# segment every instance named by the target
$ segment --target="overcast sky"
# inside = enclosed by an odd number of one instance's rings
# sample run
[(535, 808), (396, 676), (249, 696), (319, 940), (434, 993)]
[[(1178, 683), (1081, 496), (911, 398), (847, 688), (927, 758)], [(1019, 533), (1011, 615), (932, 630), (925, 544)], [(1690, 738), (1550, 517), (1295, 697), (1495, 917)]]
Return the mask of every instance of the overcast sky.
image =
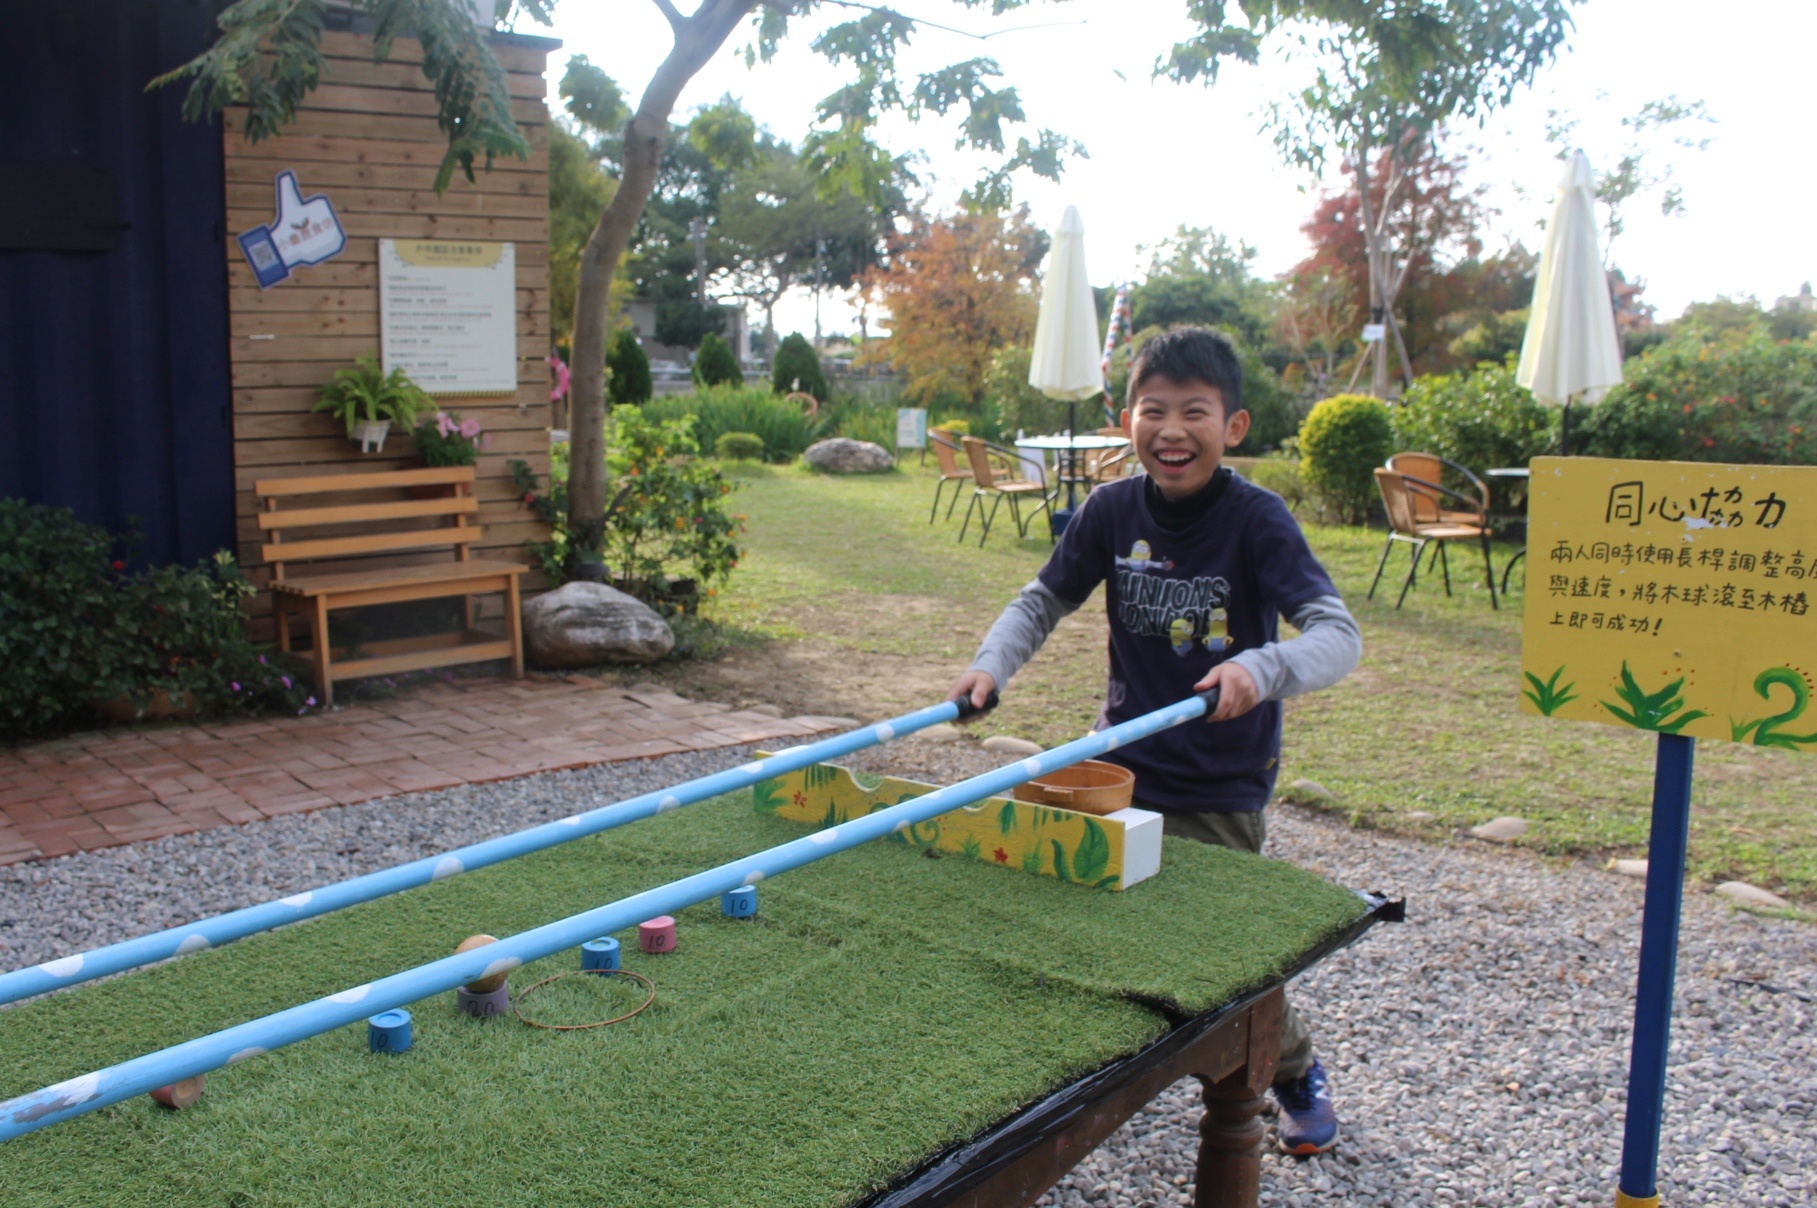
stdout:
[[(1817, 43), (1817, 5), (1804, 0), (1752, 0), (1729, 7), (1679, 0), (1591, 0), (1580, 8), (1569, 51), (1514, 105), (1481, 128), (1458, 129), (1455, 142), (1475, 146), (1469, 179), (1489, 186), (1497, 215), (1491, 245), (1513, 235), (1536, 249), (1560, 168), (1544, 135), (1550, 108), (1578, 117), (1577, 141), (1600, 167), (1625, 145), (1619, 119), (1668, 94), (1705, 102), (1716, 123), (1698, 131), (1713, 140), (1706, 151), (1671, 151), (1687, 212), (1664, 219), (1654, 195), (1633, 202), (1614, 260), (1648, 285), (1646, 297), (1670, 318), (1692, 300), (1749, 293), (1768, 304), (1817, 274), (1817, 233), (1809, 217), (1814, 179), (1808, 54)], [(1047, 126), (1085, 144), (1091, 158), (1072, 162), (1059, 184), (1024, 176), (1015, 185), (1039, 224), (1052, 230), (1066, 204), (1078, 205), (1085, 219), (1091, 279), (1100, 286), (1128, 280), (1147, 264), (1142, 249), (1184, 225), (1210, 226), (1257, 248), (1256, 271), (1271, 276), (1292, 267), (1308, 250), (1299, 226), (1311, 209), (1319, 181), (1283, 165), (1260, 126), (1259, 110), (1304, 78), (1299, 67), (1277, 61), (1227, 67), (1215, 87), (1182, 87), (1150, 79), (1155, 58), (1188, 29), (1182, 0), (1086, 0), (1034, 5), (1000, 20), (939, 0), (904, 0), (902, 12), (974, 32), (1059, 23), (1002, 33), (986, 41), (925, 28), (901, 63), (909, 73), (980, 55), (995, 57), (1020, 93), (1032, 126)], [(737, 51), (747, 39), (742, 31), (684, 93), (678, 115), (730, 92), (775, 134), (796, 142), (806, 133), (816, 101), (844, 83), (840, 73), (807, 50), (808, 36), (793, 36), (776, 62), (747, 69)], [(550, 62), (551, 102), (568, 53), (583, 53), (619, 81), (634, 102), (670, 41), (667, 24), (649, 0), (563, 0), (553, 32), (565, 45)], [(977, 177), (978, 157), (953, 150), (954, 127), (932, 120), (886, 124), (882, 139), (895, 153), (916, 152), (933, 202), (944, 206)], [(779, 310), (779, 327), (812, 330), (812, 305), (798, 297)], [(844, 309), (829, 299), (824, 319), (829, 332), (850, 326)], [(843, 19), (830, 5), (809, 29)]]

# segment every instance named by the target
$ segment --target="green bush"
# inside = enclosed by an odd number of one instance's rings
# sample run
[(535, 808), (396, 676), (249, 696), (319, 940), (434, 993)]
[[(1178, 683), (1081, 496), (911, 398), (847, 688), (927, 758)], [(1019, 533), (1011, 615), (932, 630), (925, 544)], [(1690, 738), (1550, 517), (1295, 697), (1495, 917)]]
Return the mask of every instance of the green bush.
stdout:
[(1475, 371), (1422, 377), (1408, 390), (1392, 419), (1397, 450), (1429, 452), (1458, 463), (1480, 476), (1488, 468), (1525, 466), (1531, 458), (1550, 452), (1556, 442), (1556, 412), (1535, 399), (1529, 391), (1515, 382), (1512, 358), (1504, 364), (1479, 364)]
[(839, 436), (875, 443), (887, 449), (894, 449), (896, 442), (896, 407), (855, 401), (847, 401), (822, 410), (823, 424), (819, 436)]
[(1297, 458), (1280, 455), (1272, 455), (1260, 459), (1242, 473), (1252, 483), (1278, 494), (1296, 516), (1304, 516), (1313, 502), (1311, 493), (1306, 484)]
[(605, 361), (609, 373), (608, 386), (608, 398), (613, 405), (640, 404), (648, 401), (653, 395), (653, 384), (649, 361), (634, 331), (625, 327), (615, 334), (609, 346)]
[(1578, 454), (1635, 459), (1670, 459), (1753, 464), (1817, 465), (1817, 343), (1807, 339), (1775, 341), (1769, 332), (1755, 328), (1712, 334), (1694, 327), (1654, 347), (1625, 365), (1625, 382), (1595, 406), (1572, 408), (1571, 452)]
[(745, 432), (725, 432), (718, 435), (714, 443), (715, 455), (723, 460), (748, 461), (761, 460), (765, 451), (763, 440), (754, 434)]
[(545, 494), (523, 460), (509, 462), (515, 486), (526, 506), (552, 530), (549, 541), (530, 541), (528, 551), (556, 586), (569, 580), (584, 555), (597, 555), (606, 563), (617, 585), (670, 615), (693, 606), (700, 596), (678, 597), (671, 589), (677, 580), (692, 580), (700, 595), (713, 595), (712, 585), (728, 576), (742, 554), (734, 538), (743, 531), (744, 516), (728, 512), (724, 500), (733, 487), (712, 463), (699, 459), (700, 447), (694, 435), (695, 418), (686, 413), (655, 421), (644, 409), (629, 405), (614, 408), (607, 427), (607, 509), (602, 526), (593, 533), (568, 531), (566, 524), (568, 462), (565, 456), (552, 458), (550, 487)]
[(939, 431), (948, 433), (956, 438), (971, 434), (971, 423), (964, 419), (955, 418), (946, 420), (930, 425), (930, 431)]
[(703, 338), (697, 351), (693, 367), (693, 379), (698, 386), (739, 385), (743, 383), (743, 373), (729, 345), (718, 334), (709, 332)]
[(810, 394), (823, 403), (831, 401), (832, 396), (818, 357), (810, 342), (799, 333), (792, 333), (781, 341), (777, 349), (773, 365), (772, 380), (773, 393), (783, 394), (799, 390)]
[[(1063, 432), (1067, 429), (1069, 403), (1050, 398), (1028, 384), (1032, 355), (1030, 346), (1013, 346), (999, 350), (993, 355), (985, 375), (985, 395), (996, 406), (1003, 428), (1011, 432), (1023, 431), (1030, 435), (1043, 435)], [(1104, 405), (1099, 397), (1072, 404), (1078, 430), (1089, 432), (1103, 425)]]
[(225, 551), (194, 568), (170, 566), (130, 575), (115, 551), (117, 540), (101, 528), (78, 521), (69, 510), (0, 499), (0, 667), (0, 738), (15, 739), (66, 729), (93, 720), (93, 704), (124, 696), (143, 708), (159, 690), (177, 698), (193, 692), (203, 713), (253, 713), (272, 707), (296, 712), (315, 703), (305, 690), (256, 648), (246, 635), (239, 602), (254, 591)]
[(1347, 394), (1329, 397), (1313, 407), (1298, 435), (1302, 475), (1322, 504), (1343, 523), (1361, 524), (1367, 521), (1369, 507), (1377, 492), (1373, 472), (1393, 452), (1394, 434), (1390, 412), (1381, 401), (1369, 395)]
[(719, 436), (730, 431), (755, 434), (764, 444), (764, 460), (783, 464), (799, 456), (827, 424), (809, 420), (802, 407), (757, 385), (704, 387), (691, 394), (661, 396), (643, 407), (644, 415), (654, 422), (694, 416), (694, 437), (703, 448), (716, 448)]

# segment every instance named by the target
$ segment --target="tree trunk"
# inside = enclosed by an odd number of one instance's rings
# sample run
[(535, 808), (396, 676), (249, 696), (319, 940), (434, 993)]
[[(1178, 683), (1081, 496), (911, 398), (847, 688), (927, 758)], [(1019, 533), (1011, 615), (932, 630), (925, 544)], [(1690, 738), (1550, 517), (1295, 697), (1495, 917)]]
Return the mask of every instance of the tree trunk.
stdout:
[(582, 548), (595, 548), (600, 540), (605, 501), (605, 354), (610, 289), (616, 268), (627, 250), (653, 189), (664, 151), (670, 115), (682, 89), (717, 52), (734, 28), (754, 9), (757, 0), (703, 0), (694, 14), (682, 19), (668, 3), (660, 3), (676, 32), (672, 49), (654, 75), (624, 133), (623, 174), (615, 194), (588, 241), (581, 260), (574, 323), (570, 401), (571, 447), (568, 524), (571, 536)]
[[(1359, 215), (1365, 247), (1365, 259), (1368, 272), (1369, 304), (1367, 323), (1381, 325), (1384, 321), (1385, 305), (1383, 297), (1383, 283), (1378, 250), (1380, 238), (1370, 192), (1369, 157), (1370, 145), (1366, 135), (1359, 138), (1355, 171), (1359, 196)], [(1371, 393), (1378, 398), (1386, 397), (1386, 340), (1377, 339), (1370, 347), (1368, 353), (1371, 369)]]

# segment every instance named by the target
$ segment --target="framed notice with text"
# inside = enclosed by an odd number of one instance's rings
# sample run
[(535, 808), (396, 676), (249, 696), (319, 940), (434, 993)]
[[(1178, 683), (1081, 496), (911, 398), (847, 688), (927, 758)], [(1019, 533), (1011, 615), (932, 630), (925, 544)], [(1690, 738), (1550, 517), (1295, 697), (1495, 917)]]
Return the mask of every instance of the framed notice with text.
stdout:
[(449, 239), (379, 239), (379, 295), (382, 362), (387, 371), (400, 368), (431, 396), (480, 395), (512, 395), (517, 389), (515, 245), (510, 243)]
[(1530, 564), (1523, 641), (1522, 708), (1529, 713), (1796, 750), (1817, 751), (1817, 711), (1809, 710), (1817, 657), (1817, 468), (1630, 461), (1572, 457), (1533, 460), (1528, 542)]

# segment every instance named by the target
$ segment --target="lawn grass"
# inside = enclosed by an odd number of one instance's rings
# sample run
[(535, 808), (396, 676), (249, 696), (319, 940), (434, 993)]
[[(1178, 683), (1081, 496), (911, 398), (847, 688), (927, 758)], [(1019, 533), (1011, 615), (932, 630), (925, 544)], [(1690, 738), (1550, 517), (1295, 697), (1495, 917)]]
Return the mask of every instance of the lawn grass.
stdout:
[[(623, 932), (624, 964), (654, 978), (659, 998), (643, 1015), (606, 1029), (568, 1033), (534, 1030), (509, 1017), (482, 1023), (456, 1015), (450, 993), (412, 1005), (415, 1047), (403, 1056), (367, 1053), (363, 1026), (348, 1027), (210, 1074), (203, 1102), (179, 1115), (136, 1098), (6, 1144), (4, 1203), (26, 1207), (140, 1203), (254, 1206), (490, 1203), (685, 1208), (724, 1203), (841, 1205), (1071, 1079), (1158, 1037), (1167, 1022), (1131, 994), (1202, 1012), (1259, 983), (1362, 913), (1355, 894), (1277, 862), (1169, 838), (1160, 875), (1125, 893), (1108, 893), (956, 858), (930, 859), (904, 844), (875, 842), (761, 884), (758, 917), (728, 921), (711, 902), (681, 912), (676, 952), (650, 958)], [(0, 1099), (444, 955), (467, 933), (510, 934), (792, 838), (805, 828), (755, 811), (746, 792), (0, 1012)], [(577, 1022), (621, 1013), (642, 996), (626, 985), (572, 977), (530, 1001), (537, 1019)], [(578, 963), (571, 950), (513, 973), (515, 988)]]
[[(1307, 535), (1363, 626), (1366, 653), (1360, 669), (1337, 688), (1289, 704), (1282, 785), (1304, 776), (1336, 792), (1340, 807), (1356, 824), (1437, 837), (1504, 813), (1534, 824), (1524, 843), (1556, 856), (1644, 855), (1650, 799), (1652, 735), (1524, 716), (1517, 706), (1522, 589), (1518, 570), (1511, 600), (1492, 613), (1476, 559), (1463, 546), (1452, 551), (1453, 597), (1424, 577), (1398, 612), (1392, 605), (1406, 556), (1399, 552), (1374, 603), (1364, 599), (1384, 537), (1369, 530), (1311, 526)], [(933, 475), (911, 461), (901, 472), (865, 478), (828, 477), (793, 468), (763, 468), (745, 476), (734, 504), (749, 516), (748, 555), (710, 611), (737, 631), (773, 640), (761, 654), (781, 680), (819, 678), (821, 694), (804, 703), (876, 718), (935, 700), (964, 666), (1001, 606), (1040, 568), (1050, 548), (1044, 535), (1019, 542), (1003, 516), (985, 548), (954, 542), (960, 518), (927, 524)], [(1789, 752), (1707, 741), (1700, 745), (1690, 848), (1691, 875), (1703, 883), (1738, 878), (1810, 903), (1817, 889), (1817, 760)], [(1096, 716), (1105, 672), (1102, 592), (1062, 627), (981, 728), (1054, 743), (1080, 734)], [(803, 704), (804, 684), (777, 683), (775, 699)], [(1498, 573), (1512, 547), (1496, 548)]]

